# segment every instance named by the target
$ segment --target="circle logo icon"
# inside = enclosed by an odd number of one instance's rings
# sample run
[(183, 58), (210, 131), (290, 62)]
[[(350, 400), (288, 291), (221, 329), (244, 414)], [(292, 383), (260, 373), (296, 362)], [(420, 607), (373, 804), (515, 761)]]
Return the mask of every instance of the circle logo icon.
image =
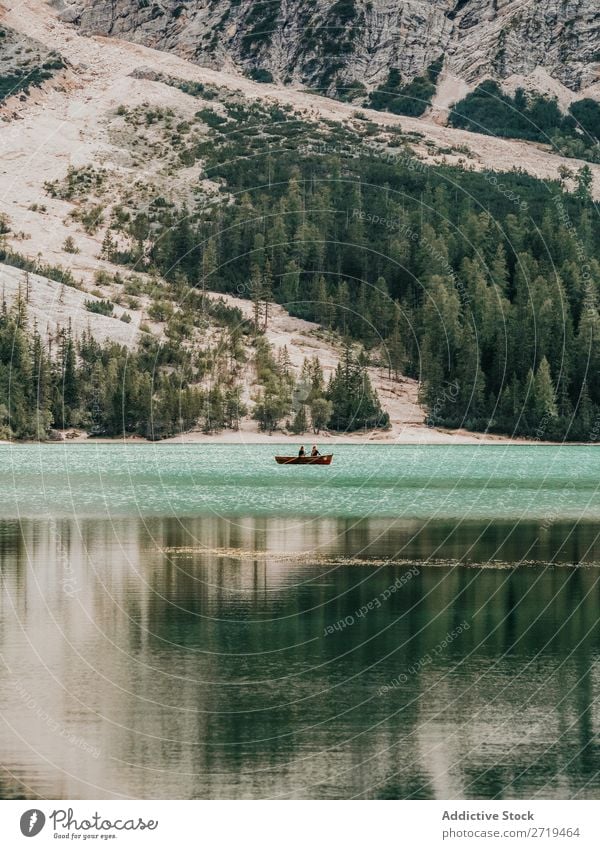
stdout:
[(31, 809), (22, 814), (20, 821), (20, 828), (23, 835), (27, 837), (33, 837), (39, 834), (45, 825), (45, 815), (40, 809)]

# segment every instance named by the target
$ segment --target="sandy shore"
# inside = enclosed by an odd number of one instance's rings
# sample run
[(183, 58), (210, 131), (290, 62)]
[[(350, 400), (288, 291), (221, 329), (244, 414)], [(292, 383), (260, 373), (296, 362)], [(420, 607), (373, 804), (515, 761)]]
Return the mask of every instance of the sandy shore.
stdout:
[[(332, 434), (324, 431), (318, 435), (310, 433), (298, 435), (278, 431), (268, 434), (249, 427), (246, 422), (238, 431), (227, 430), (209, 435), (199, 430), (187, 432), (170, 438), (153, 442), (138, 436), (118, 437), (90, 437), (83, 431), (73, 438), (72, 431), (61, 431), (62, 439), (47, 441), (48, 445), (115, 444), (168, 445), (179, 444), (266, 445), (293, 445), (292, 454), (302, 445), (306, 447), (316, 444), (321, 448), (347, 444), (398, 445), (438, 445), (491, 444), (503, 445), (512, 444), (552, 444), (500, 435), (478, 434), (463, 430), (440, 430), (424, 426), (407, 428), (400, 430), (359, 432)], [(12, 443), (0, 441), (0, 444), (28, 444), (19, 442)]]
[(116, 437), (91, 437), (82, 432), (76, 437), (67, 437), (57, 440), (49, 440), (42, 443), (0, 440), (0, 445), (28, 445), (39, 444), (52, 446), (81, 445), (187, 445), (203, 444), (242, 445), (289, 445), (293, 454), (302, 444), (307, 448), (316, 443), (320, 449), (329, 449), (336, 445), (356, 444), (389, 445), (467, 445), (479, 444), (505, 446), (510, 445), (525, 445), (554, 446), (559, 445), (582, 446), (599, 445), (600, 443), (554, 442), (491, 434), (478, 434), (463, 430), (440, 430), (424, 427), (408, 428), (399, 433), (377, 431), (333, 434), (329, 433), (296, 435), (283, 432), (265, 433), (243, 429), (210, 434), (199, 431), (191, 431), (167, 439), (152, 441), (138, 436)]
[(352, 443), (357, 444), (407, 445), (414, 444), (446, 445), (451, 444), (472, 444), (487, 443), (491, 444), (524, 443), (528, 440), (513, 439), (506, 437), (481, 434), (474, 434), (464, 431), (442, 431), (424, 427), (420, 428), (408, 428), (399, 433), (375, 431), (366, 433), (332, 434), (307, 434), (298, 436), (293, 434), (279, 433), (268, 434), (259, 432), (231, 431), (208, 435), (198, 432), (193, 432), (169, 439), (164, 442), (189, 444), (202, 443), (229, 444), (287, 444), (295, 446), (316, 444), (321, 447)]

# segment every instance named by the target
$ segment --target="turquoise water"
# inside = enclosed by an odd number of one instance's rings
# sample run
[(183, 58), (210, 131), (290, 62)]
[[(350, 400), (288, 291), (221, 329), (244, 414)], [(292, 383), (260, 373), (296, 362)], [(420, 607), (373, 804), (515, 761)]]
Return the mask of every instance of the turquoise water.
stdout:
[(340, 446), (330, 468), (277, 467), (274, 446), (71, 445), (3, 447), (0, 451), (0, 798), (422, 798), (455, 799), (600, 798), (600, 519), (595, 448), (474, 446), (442, 447)]
[(428, 518), (526, 518), (563, 517), (586, 519), (600, 518), (600, 451), (595, 447), (563, 446), (335, 446), (332, 467), (278, 467), (273, 460), (274, 453), (290, 453), (290, 446), (261, 446), (103, 444), (52, 446), (5, 446), (0, 451), (0, 516), (161, 516), (230, 515)]

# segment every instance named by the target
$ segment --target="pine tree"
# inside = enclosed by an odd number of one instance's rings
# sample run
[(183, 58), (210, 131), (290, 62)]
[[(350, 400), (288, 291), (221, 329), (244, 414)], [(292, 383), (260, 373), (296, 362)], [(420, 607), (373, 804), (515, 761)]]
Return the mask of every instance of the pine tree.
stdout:
[(576, 409), (575, 437), (585, 441), (589, 440), (592, 428), (594, 417), (594, 406), (591, 401), (586, 380), (582, 385)]
[(270, 262), (267, 258), (265, 265), (262, 283), (262, 290), (261, 295), (264, 305), (264, 321), (263, 330), (266, 332), (268, 325), (270, 314), (270, 310), (273, 300), (273, 281)]
[(263, 279), (258, 273), (252, 278), (250, 286), (252, 303), (253, 303), (253, 320), (255, 333), (259, 332), (261, 328), (261, 323), (262, 307), (264, 299), (263, 292)]
[(298, 232), (302, 222), (303, 216), (303, 202), (299, 184), (300, 172), (298, 168), (294, 167), (291, 172), (285, 201), (288, 214), (286, 218), (286, 222), (288, 237), (288, 242), (292, 242), (296, 240)]
[(117, 249), (117, 245), (111, 233), (110, 229), (107, 229), (102, 244), (100, 257), (108, 261), (114, 261)]
[[(130, 226), (130, 232), (137, 245), (137, 252), (138, 258), (142, 257), (144, 253), (144, 244), (149, 235), (149, 221), (148, 216), (144, 213), (140, 211), (133, 219)], [(180, 227), (177, 232), (182, 232)], [(109, 233), (107, 229), (107, 237)]]
[(318, 434), (322, 429), (326, 428), (330, 420), (332, 414), (333, 406), (332, 402), (322, 396), (317, 396), (311, 402), (310, 407), (312, 424), (315, 434)]
[(593, 175), (591, 170), (588, 165), (584, 165), (577, 171), (576, 178), (576, 195), (582, 202), (587, 203), (591, 202), (592, 199), (591, 190), (593, 183)]
[(538, 368), (535, 378), (534, 387), (535, 412), (539, 420), (543, 420), (548, 417), (555, 418), (557, 414), (556, 397), (549, 364), (545, 356), (543, 357)]
[(286, 264), (281, 285), (281, 301), (284, 307), (290, 309), (294, 308), (299, 298), (300, 275), (299, 268), (295, 261), (291, 260)]
[(386, 343), (385, 350), (386, 350), (388, 367), (388, 375), (391, 379), (393, 373), (395, 379), (398, 380), (404, 368), (406, 356), (405, 348), (400, 329), (401, 315), (399, 306), (395, 303), (393, 311), (392, 326), (391, 333)]
[(319, 359), (317, 355), (314, 355), (309, 362), (308, 367), (308, 371), (311, 387), (311, 397), (318, 397), (322, 395), (325, 388), (325, 384), (323, 370)]
[(279, 284), (283, 274), (286, 270), (286, 255), (288, 242), (285, 223), (286, 213), (286, 208), (285, 199), (281, 198), (278, 211), (273, 216), (270, 226), (268, 242), (269, 246), (269, 254), (274, 278)]
[(344, 431), (388, 426), (389, 418), (382, 410), (365, 368), (358, 363), (350, 345), (346, 343), (341, 359), (329, 384), (326, 398), (333, 404), (329, 425), (333, 430)]
[(292, 432), (296, 434), (302, 434), (306, 432), (308, 426), (306, 412), (306, 406), (301, 402), (296, 412), (291, 426)]
[(65, 409), (68, 410), (70, 415), (77, 407), (79, 396), (76, 357), (72, 334), (70, 319), (66, 334), (63, 337), (63, 346), (61, 354), (62, 362), (62, 376), (63, 404)]
[(31, 348), (31, 354), (32, 366), (31, 370), (33, 379), (32, 396), (35, 400), (35, 405), (40, 423), (38, 430), (38, 439), (42, 429), (45, 433), (51, 422), (50, 406), (51, 402), (51, 380), (50, 365), (44, 349), (41, 337), (38, 331), (37, 323), (34, 323)]
[(343, 335), (347, 334), (350, 312), (350, 303), (349, 290), (347, 282), (342, 280), (338, 285), (336, 300), (337, 309), (336, 312), (336, 325)]
[(315, 321), (326, 324), (326, 317), (328, 310), (328, 296), (325, 278), (320, 274), (314, 281), (313, 286), (311, 310)]
[(379, 276), (370, 291), (368, 301), (368, 310), (377, 338), (377, 344), (388, 337), (393, 320), (394, 312), (394, 305), (390, 298), (387, 283), (384, 277)]
[(203, 298), (207, 289), (211, 289), (211, 285), (214, 281), (214, 277), (217, 267), (217, 251), (214, 238), (209, 238), (205, 246), (202, 254), (201, 275), (201, 287)]

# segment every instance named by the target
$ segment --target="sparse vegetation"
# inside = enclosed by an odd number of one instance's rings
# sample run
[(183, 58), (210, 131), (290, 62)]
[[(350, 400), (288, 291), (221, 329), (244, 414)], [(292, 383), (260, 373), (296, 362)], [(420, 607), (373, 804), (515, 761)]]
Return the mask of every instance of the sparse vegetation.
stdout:
[(53, 77), (56, 71), (64, 67), (64, 61), (57, 57), (47, 61), (43, 65), (36, 67), (17, 68), (11, 73), (0, 74), (0, 103), (8, 98), (16, 95), (27, 96), (32, 88), (39, 87), (46, 81)]
[(72, 237), (73, 236), (68, 236), (63, 244), (63, 250), (68, 253), (75, 254), (79, 253), (79, 250), (76, 245)]
[(92, 235), (96, 233), (103, 223), (104, 213), (104, 207), (101, 203), (96, 205), (81, 206), (74, 209), (70, 214), (72, 220), (79, 222), (87, 234)]
[(85, 300), (85, 307), (89, 312), (106, 316), (113, 316), (114, 306), (112, 302), (108, 300)]
[(81, 288), (80, 282), (76, 280), (71, 271), (60, 266), (48, 264), (38, 261), (32, 260), (4, 247), (0, 243), (0, 262), (4, 263), (8, 265), (38, 274), (52, 280), (77, 288)]
[(66, 177), (62, 180), (45, 182), (44, 187), (50, 196), (66, 200), (72, 200), (78, 198), (88, 198), (92, 194), (97, 195), (105, 191), (107, 174), (105, 169), (99, 169), (90, 165), (80, 168), (69, 166)]
[(527, 94), (522, 88), (517, 90), (514, 97), (504, 93), (496, 81), (488, 80), (481, 84), (461, 102), (456, 104), (449, 115), (450, 125), (475, 132), (511, 138), (516, 138), (552, 144), (558, 153), (570, 157), (581, 158), (600, 163), (600, 104), (593, 100), (587, 99), (574, 102), (566, 115), (561, 112), (557, 100), (538, 93)]
[(399, 71), (395, 69), (390, 69), (387, 81), (372, 92), (366, 105), (381, 111), (387, 111), (397, 114), (413, 116), (421, 116), (430, 104), (432, 96), (435, 92), (437, 80), (443, 64), (443, 57), (430, 64), (423, 75), (415, 77), (412, 81), (403, 84)]
[(249, 56), (257, 46), (269, 43), (276, 28), (280, 10), (280, 0), (257, 0), (252, 4), (244, 22), (244, 33), (242, 37), (242, 53)]
[(265, 83), (272, 83), (274, 79), (272, 73), (268, 69), (260, 68), (254, 68), (249, 71), (248, 76), (252, 79), (258, 82)]

